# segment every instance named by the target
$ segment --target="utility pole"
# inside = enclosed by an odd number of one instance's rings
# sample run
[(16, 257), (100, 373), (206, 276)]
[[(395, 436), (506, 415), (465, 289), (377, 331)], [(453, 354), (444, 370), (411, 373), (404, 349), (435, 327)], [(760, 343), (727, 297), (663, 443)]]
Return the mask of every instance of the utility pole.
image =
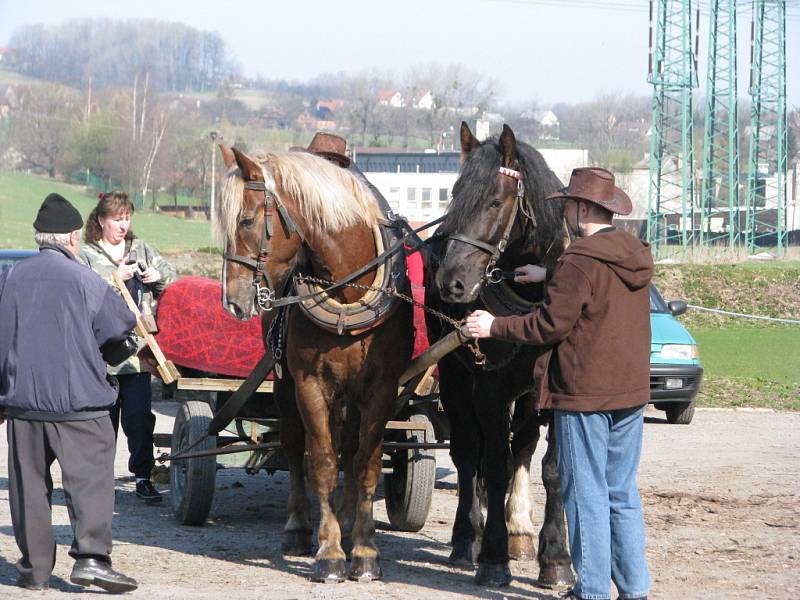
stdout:
[[(219, 139), (220, 142), (223, 138), (222, 134), (216, 131), (212, 131), (208, 134), (211, 141), (211, 189), (209, 205), (209, 221), (213, 223), (215, 207), (215, 199), (216, 191), (215, 187), (216, 181), (215, 165), (216, 149), (216, 144)], [(212, 246), (213, 244), (213, 225), (212, 227)]]
[(785, 253), (787, 242), (786, 212), (787, 204), (786, 180), (787, 176), (786, 68), (785, 0), (753, 0), (753, 18), (751, 22), (751, 70), (750, 79), (751, 111), (749, 143), (746, 243), (751, 253), (759, 246), (775, 246), (779, 255)]
[[(663, 253), (668, 243), (678, 243), (684, 249), (695, 242), (695, 219), (693, 155), (692, 91), (697, 85), (697, 36), (692, 45), (692, 0), (650, 0), (650, 48), (648, 81), (653, 85), (652, 116), (649, 165), (650, 178), (648, 200), (647, 238), (657, 255)], [(655, 15), (655, 37), (653, 24)]]
[(736, 17), (736, 0), (711, 0), (710, 14), (708, 66), (704, 136), (703, 180), (701, 204), (701, 239), (704, 244), (724, 244), (732, 248), (742, 242), (740, 235), (743, 228), (743, 204), (740, 200), (739, 187), (739, 146), (737, 84)]

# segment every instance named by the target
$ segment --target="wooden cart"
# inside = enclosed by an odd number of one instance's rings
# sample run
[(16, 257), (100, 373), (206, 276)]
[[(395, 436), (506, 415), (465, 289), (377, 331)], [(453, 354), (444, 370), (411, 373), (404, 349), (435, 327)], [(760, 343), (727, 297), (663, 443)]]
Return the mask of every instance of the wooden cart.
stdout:
[[(155, 446), (170, 449), (159, 457), (160, 462), (170, 461), (170, 496), (175, 518), (183, 525), (203, 525), (212, 506), (217, 468), (242, 468), (251, 476), (264, 470), (268, 475), (288, 468), (279, 441), (280, 419), (273, 397), (273, 381), (263, 381), (225, 427), (217, 435), (208, 435), (210, 423), (246, 380), (223, 377), (185, 377), (182, 368), (167, 360), (153, 335), (152, 327), (142, 317), (122, 281), (116, 278), (117, 286), (131, 309), (137, 316), (137, 334), (144, 339), (152, 354), (157, 372), (169, 392), (179, 391), (182, 398), (171, 434), (156, 434)], [(411, 378), (400, 390), (396, 419), (387, 424), (384, 445), (384, 492), (389, 519), (395, 530), (418, 531), (424, 526), (430, 508), (436, 473), (435, 449), (450, 447), (441, 441), (445, 438), (444, 418), (438, 400), (438, 385), (431, 366)]]

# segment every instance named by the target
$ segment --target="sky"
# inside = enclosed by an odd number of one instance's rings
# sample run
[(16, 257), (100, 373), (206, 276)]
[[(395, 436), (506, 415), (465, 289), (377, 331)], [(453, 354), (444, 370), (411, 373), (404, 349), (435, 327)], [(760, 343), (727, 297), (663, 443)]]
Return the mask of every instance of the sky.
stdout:
[[(246, 76), (306, 81), (320, 74), (343, 72), (352, 74), (371, 69), (393, 72), (400, 81), (414, 66), (432, 62), (461, 64), (498, 82), (496, 93), (500, 100), (517, 103), (536, 102), (539, 106), (586, 101), (603, 94), (652, 94), (652, 88), (647, 82), (648, 46), (648, 0), (406, 0), (391, 2), (384, 0), (240, 0), (236, 2), (204, 2), (200, 0), (25, 0), (0, 0), (0, 46), (5, 45), (17, 27), (28, 24), (60, 24), (73, 18), (106, 17), (126, 19), (145, 18), (182, 22), (202, 30), (219, 31)], [(787, 107), (800, 107), (800, 0), (787, 0)], [(737, 0), (738, 13), (739, 96), (747, 94), (751, 1)], [(702, 97), (706, 86), (704, 68), (707, 58), (708, 0), (701, 1), (699, 93)]]

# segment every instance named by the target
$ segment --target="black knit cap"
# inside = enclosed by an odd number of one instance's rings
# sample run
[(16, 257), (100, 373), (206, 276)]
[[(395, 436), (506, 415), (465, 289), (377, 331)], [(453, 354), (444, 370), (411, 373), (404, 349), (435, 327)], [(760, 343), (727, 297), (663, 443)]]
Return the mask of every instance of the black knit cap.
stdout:
[(33, 224), (36, 231), (42, 233), (69, 233), (83, 228), (83, 220), (80, 214), (67, 199), (56, 193), (51, 193), (44, 200), (37, 214), (36, 219)]

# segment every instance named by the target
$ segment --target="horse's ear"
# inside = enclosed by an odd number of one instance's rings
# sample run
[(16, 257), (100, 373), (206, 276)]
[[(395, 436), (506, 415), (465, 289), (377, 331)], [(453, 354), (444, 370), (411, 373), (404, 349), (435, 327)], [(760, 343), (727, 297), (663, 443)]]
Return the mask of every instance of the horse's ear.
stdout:
[(504, 124), (502, 133), (500, 137), (500, 144), (503, 151), (503, 166), (510, 168), (514, 166), (516, 147), (516, 143), (515, 136), (511, 128)]
[(476, 137), (473, 135), (466, 122), (462, 121), (460, 130), (461, 148), (461, 162), (464, 162), (468, 154), (480, 145), (480, 144)]
[(248, 156), (233, 146), (231, 150), (235, 158), (237, 164), (241, 171), (242, 178), (246, 181), (253, 181), (262, 176), (261, 168)]
[(229, 169), (235, 165), (236, 165), (236, 158), (233, 152), (227, 147), (220, 143), (218, 146), (222, 154), (223, 160), (225, 167)]

